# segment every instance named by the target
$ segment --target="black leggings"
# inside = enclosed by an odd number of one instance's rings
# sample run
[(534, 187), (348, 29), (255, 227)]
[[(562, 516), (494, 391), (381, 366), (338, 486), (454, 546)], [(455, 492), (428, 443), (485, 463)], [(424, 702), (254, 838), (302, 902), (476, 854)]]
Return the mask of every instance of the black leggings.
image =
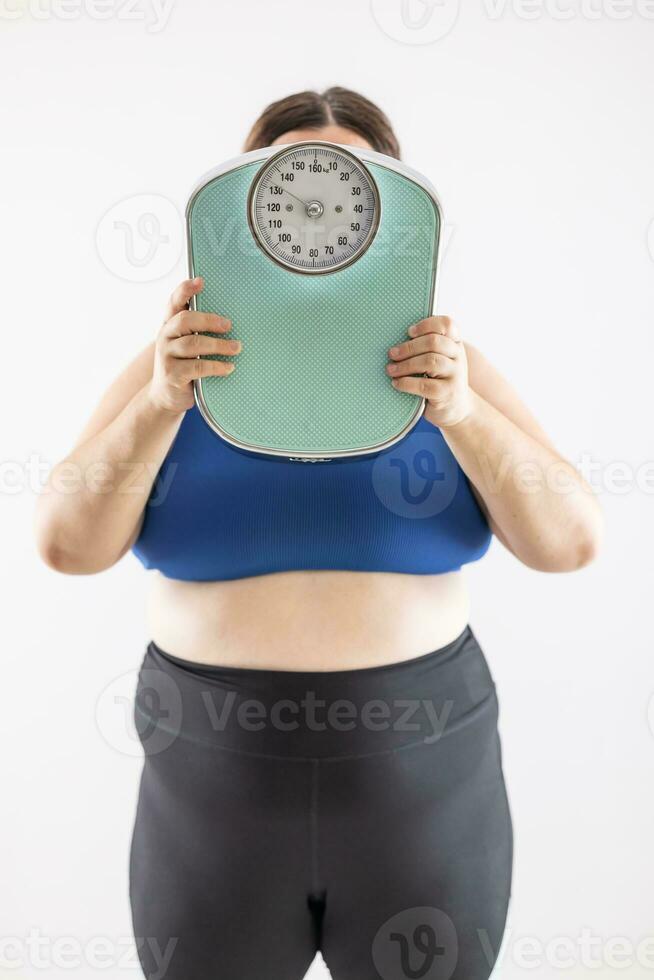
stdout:
[(130, 891), (134, 930), (145, 977), (155, 980), (301, 980), (319, 950), (334, 980), (487, 980), (504, 931), (511, 885), (512, 825), (502, 771), (495, 687), (483, 653), (468, 627), (459, 638), (437, 651), (390, 666), (331, 672), (274, 671), (204, 666), (175, 658), (150, 643), (141, 668), (134, 712), (145, 755), (130, 861)]

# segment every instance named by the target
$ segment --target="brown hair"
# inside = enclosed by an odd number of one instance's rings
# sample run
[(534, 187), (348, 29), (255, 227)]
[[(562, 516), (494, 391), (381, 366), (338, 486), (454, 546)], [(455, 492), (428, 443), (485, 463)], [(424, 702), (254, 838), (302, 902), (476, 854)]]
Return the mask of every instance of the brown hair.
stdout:
[(322, 93), (305, 91), (288, 96), (267, 106), (255, 123), (246, 140), (244, 148), (245, 152), (271, 145), (278, 138), (288, 132), (299, 129), (318, 129), (327, 125), (338, 125), (351, 130), (366, 140), (374, 150), (399, 159), (400, 155), (399, 143), (388, 119), (379, 107), (359, 93), (340, 87), (331, 87)]

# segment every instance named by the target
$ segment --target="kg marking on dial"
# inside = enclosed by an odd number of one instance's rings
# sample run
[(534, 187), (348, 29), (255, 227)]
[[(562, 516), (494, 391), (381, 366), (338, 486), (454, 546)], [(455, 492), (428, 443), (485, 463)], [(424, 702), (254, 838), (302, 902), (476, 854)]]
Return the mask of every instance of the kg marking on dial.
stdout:
[(308, 142), (285, 147), (266, 161), (253, 182), (248, 201), (248, 216), (251, 229), (260, 247), (277, 263), (296, 272), (312, 274), (329, 273), (346, 267), (361, 257), (374, 239), (380, 221), (380, 200), (375, 181), (365, 165), (352, 153), (330, 144)]

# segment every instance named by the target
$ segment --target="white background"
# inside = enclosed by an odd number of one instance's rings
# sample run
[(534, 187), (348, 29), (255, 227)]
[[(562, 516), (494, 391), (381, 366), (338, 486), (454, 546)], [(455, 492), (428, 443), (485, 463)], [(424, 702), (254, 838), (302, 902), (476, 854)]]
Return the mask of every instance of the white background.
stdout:
[[(158, 328), (167, 294), (184, 275), (177, 216), (196, 177), (239, 151), (249, 125), (268, 101), (302, 88), (344, 83), (380, 102), (396, 125), (406, 161), (429, 176), (440, 192), (450, 230), (439, 304), (516, 385), (564, 453), (575, 461), (591, 460), (608, 522), (602, 559), (578, 575), (547, 576), (528, 571), (495, 544), (487, 558), (471, 570), (473, 622), (499, 687), (504, 760), (515, 825), (515, 879), (501, 977), (646, 975), (654, 968), (654, 941), (637, 956), (636, 945), (652, 933), (652, 850), (654, 741), (647, 714), (654, 683), (651, 633), (653, 498), (651, 377), (654, 294), (654, 233), (647, 237), (654, 214), (654, 10), (624, 0), (511, 3), (468, 0), (463, 10), (449, 0), (430, 11), (417, 0), (409, 15), (426, 14), (424, 27), (402, 23), (400, 0), (368, 3), (349, 0), (242, 0), (217, 3), (177, 0), (159, 15), (149, 0), (129, 9), (122, 0), (100, 7), (0, 0), (2, 360), (2, 669), (0, 735), (2, 747), (1, 932), (15, 944), (5, 951), (0, 977), (139, 976), (133, 964), (71, 968), (54, 942), (66, 936), (85, 947), (94, 936), (116, 943), (130, 935), (126, 863), (140, 762), (126, 723), (126, 705), (146, 640), (143, 611), (146, 577), (132, 556), (101, 577), (67, 578), (49, 571), (37, 561), (30, 527), (35, 497), (27, 467), (31, 457), (49, 464), (67, 452), (101, 390)], [(125, 261), (124, 238), (95, 237), (102, 218), (116, 203), (129, 199), (109, 220), (136, 221), (144, 194), (166, 197), (160, 232), (168, 236), (152, 263), (139, 266), (148, 244), (135, 235), (135, 265)], [(26, 949), (30, 929), (44, 940), (39, 953)], [(558, 936), (567, 946), (543, 949)], [(523, 937), (535, 940), (524, 957)]]

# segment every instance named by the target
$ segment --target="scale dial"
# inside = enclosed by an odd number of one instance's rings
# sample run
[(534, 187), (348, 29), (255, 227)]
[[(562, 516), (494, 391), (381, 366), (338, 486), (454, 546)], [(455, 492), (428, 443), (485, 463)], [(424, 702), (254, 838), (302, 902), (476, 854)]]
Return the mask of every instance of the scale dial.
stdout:
[(286, 147), (268, 159), (253, 182), (249, 197), (248, 208), (250, 226), (258, 244), (275, 262), (298, 273), (311, 274), (330, 273), (348, 266), (361, 257), (374, 239), (380, 220), (380, 198), (374, 179), (368, 170), (356, 156), (330, 143), (307, 142)]

